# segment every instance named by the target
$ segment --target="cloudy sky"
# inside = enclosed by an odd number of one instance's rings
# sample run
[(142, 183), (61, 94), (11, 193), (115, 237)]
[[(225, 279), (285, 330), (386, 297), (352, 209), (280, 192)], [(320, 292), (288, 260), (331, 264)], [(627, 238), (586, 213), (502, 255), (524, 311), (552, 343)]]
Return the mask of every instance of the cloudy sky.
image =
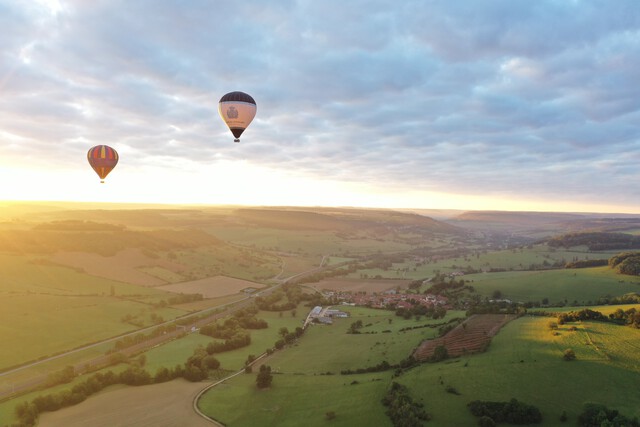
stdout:
[[(636, 0), (489, 0), (485, 1), (259, 0), (227, 1), (58, 0), (20, 1), (0, 0), (0, 200), (69, 200), (180, 203), (365, 206), (378, 207), (579, 211), (640, 213), (640, 3)], [(258, 105), (256, 118), (237, 144), (216, 111), (220, 96), (238, 90), (252, 94)], [(102, 185), (86, 161), (86, 150), (96, 144), (108, 144), (120, 153), (120, 163)]]

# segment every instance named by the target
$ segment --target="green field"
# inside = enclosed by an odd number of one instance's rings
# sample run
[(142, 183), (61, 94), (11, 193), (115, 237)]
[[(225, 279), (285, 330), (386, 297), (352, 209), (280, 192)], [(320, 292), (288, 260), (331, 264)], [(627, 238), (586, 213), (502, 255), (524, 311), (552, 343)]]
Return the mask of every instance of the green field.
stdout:
[[(241, 375), (207, 392), (199, 406), (202, 411), (213, 416), (226, 425), (237, 427), (270, 426), (342, 426), (346, 427), (361, 426), (391, 426), (385, 415), (383, 406), (378, 403), (385, 394), (390, 373), (360, 375), (357, 379), (358, 383), (354, 385), (351, 377), (338, 376), (300, 375), (274, 375), (273, 386), (267, 390), (258, 390), (255, 385), (255, 374)], [(327, 421), (326, 414), (331, 411), (337, 415), (335, 419)]]
[(491, 251), (471, 250), (464, 256), (441, 258), (435, 256), (436, 260), (422, 259), (408, 259), (401, 263), (394, 263), (392, 267), (386, 270), (378, 269), (360, 270), (347, 277), (358, 278), (364, 273), (371, 277), (380, 276), (384, 278), (393, 278), (422, 279), (433, 277), (437, 272), (446, 273), (457, 271), (465, 271), (468, 267), (477, 270), (488, 271), (492, 269), (517, 270), (530, 270), (534, 266), (547, 268), (557, 262), (568, 262), (579, 260), (607, 259), (620, 251), (613, 251), (591, 252), (584, 248), (579, 247), (568, 249), (562, 249), (551, 248), (545, 244), (539, 244), (524, 248)]
[(519, 302), (540, 301), (544, 298), (548, 298), (551, 304), (566, 301), (570, 304), (575, 302), (586, 305), (595, 303), (599, 298), (607, 296), (620, 296), (630, 292), (640, 292), (640, 277), (620, 275), (608, 267), (598, 267), (594, 268), (548, 270), (540, 271), (519, 271), (495, 273), (482, 273), (462, 276), (479, 294), (489, 297), (497, 290), (501, 291), (503, 297)]
[[(297, 344), (275, 353), (265, 361), (275, 371), (272, 389), (259, 392), (255, 386), (255, 374), (239, 376), (207, 392), (198, 404), (205, 413), (230, 425), (245, 426), (255, 425), (260, 418), (260, 425), (326, 425), (325, 414), (329, 411), (335, 411), (338, 417), (330, 422), (339, 425), (390, 425), (379, 402), (386, 391), (391, 375), (390, 371), (373, 374), (351, 375), (340, 375), (340, 370), (364, 368), (376, 365), (385, 360), (394, 365), (409, 356), (411, 352), (423, 339), (436, 337), (438, 328), (420, 328), (400, 333), (400, 329), (422, 325), (436, 325), (444, 323), (464, 313), (451, 311), (444, 320), (423, 319), (419, 321), (397, 317), (393, 312), (355, 307), (340, 307), (351, 314), (350, 318), (338, 319), (331, 326), (310, 326)], [(346, 334), (351, 323), (359, 320), (363, 322), (362, 334)]]
[(120, 320), (127, 315), (131, 316), (142, 326), (154, 325), (151, 319), (152, 313), (167, 320), (183, 315), (186, 311), (170, 308), (152, 308), (149, 303), (167, 296), (165, 292), (91, 276), (69, 268), (35, 262), (33, 257), (2, 254), (0, 258), (0, 267), (3, 272), (3, 279), (0, 285), (0, 310), (3, 314), (3, 321), (0, 325), (0, 334), (4, 347), (12, 350), (0, 352), (0, 369), (26, 362), (132, 331), (140, 327)]
[[(486, 353), (433, 364), (422, 364), (399, 377), (398, 381), (409, 387), (413, 398), (422, 402), (433, 418), (428, 426), (477, 425), (465, 405), (472, 400), (488, 400), (505, 401), (514, 398), (539, 407), (544, 417), (543, 426), (560, 426), (559, 416), (565, 411), (573, 425), (585, 402), (598, 402), (619, 410), (627, 416), (640, 416), (637, 404), (640, 394), (637, 384), (640, 377), (640, 363), (637, 355), (640, 348), (640, 331), (627, 327), (595, 322), (578, 323), (576, 331), (569, 331), (569, 325), (562, 326), (554, 336), (548, 328), (549, 318), (526, 316), (510, 323), (495, 337)], [(345, 326), (355, 319), (371, 319), (373, 324), (388, 322), (373, 311), (358, 309), (359, 313), (348, 319), (342, 319), (332, 326), (310, 328), (297, 346), (276, 353), (265, 362), (276, 372), (271, 390), (258, 391), (255, 386), (255, 374), (237, 377), (208, 392), (200, 402), (200, 407), (208, 414), (230, 425), (243, 426), (255, 425), (259, 418), (261, 425), (301, 425), (325, 425), (324, 415), (328, 411), (336, 411), (336, 425), (391, 425), (379, 402), (391, 381), (390, 372), (361, 375), (321, 375), (328, 372), (335, 374), (341, 369), (372, 365), (384, 359), (394, 362), (408, 351), (410, 340), (404, 341), (401, 333), (361, 335), (344, 335)], [(561, 356), (566, 348), (572, 348), (577, 353), (577, 361), (565, 362)], [(377, 414), (378, 419), (372, 424), (367, 414)], [(450, 386), (459, 391), (459, 396), (446, 391)], [(394, 354), (392, 346), (405, 349)], [(376, 352), (377, 345), (386, 350)]]
[[(577, 332), (569, 332), (569, 324), (559, 330), (560, 335), (554, 337), (547, 326), (549, 318), (524, 317), (509, 324), (494, 338), (488, 352), (458, 360), (451, 363), (425, 364), (401, 377), (401, 382), (409, 386), (414, 396), (421, 398), (434, 418), (430, 426), (473, 425), (473, 421), (465, 406), (471, 400), (507, 401), (513, 397), (538, 407), (543, 412), (544, 426), (560, 426), (559, 416), (566, 410), (569, 419), (569, 425), (573, 425), (585, 402), (599, 402), (628, 416), (640, 416), (640, 390), (637, 386), (640, 375), (640, 365), (638, 358), (640, 331), (626, 327), (594, 322), (579, 323)], [(562, 351), (572, 347), (578, 358), (573, 363), (562, 360)], [(445, 392), (448, 385), (462, 394), (456, 395)]]

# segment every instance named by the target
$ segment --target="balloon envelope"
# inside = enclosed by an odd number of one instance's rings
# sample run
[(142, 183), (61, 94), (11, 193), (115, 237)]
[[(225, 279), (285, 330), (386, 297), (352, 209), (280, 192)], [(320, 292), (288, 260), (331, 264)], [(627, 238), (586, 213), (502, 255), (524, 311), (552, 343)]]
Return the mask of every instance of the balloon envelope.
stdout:
[(249, 125), (255, 116), (257, 108), (255, 100), (249, 95), (243, 92), (235, 91), (226, 94), (219, 100), (218, 110), (221, 117), (227, 125), (235, 137), (234, 141), (239, 143), (239, 137)]
[(118, 162), (119, 157), (117, 151), (106, 145), (97, 145), (88, 150), (87, 157), (90, 165), (98, 175), (103, 183), (107, 175), (111, 172)]

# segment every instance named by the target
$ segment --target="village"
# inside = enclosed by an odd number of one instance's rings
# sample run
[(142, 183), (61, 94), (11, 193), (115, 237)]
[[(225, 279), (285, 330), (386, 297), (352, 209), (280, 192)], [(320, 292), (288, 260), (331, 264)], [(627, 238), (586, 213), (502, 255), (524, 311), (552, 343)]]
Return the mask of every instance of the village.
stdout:
[[(441, 295), (427, 294), (425, 295), (400, 293), (395, 289), (391, 289), (380, 293), (375, 293), (369, 294), (365, 292), (359, 292), (354, 294), (350, 292), (325, 290), (322, 293), (324, 298), (330, 301), (334, 301), (338, 304), (352, 306), (364, 306), (372, 308), (385, 309), (405, 309), (410, 310), (417, 306), (422, 306), (427, 308), (442, 307), (447, 308), (447, 298)], [(310, 323), (322, 324), (329, 325), (333, 323), (333, 318), (341, 318), (348, 317), (349, 313), (328, 306), (328, 307), (315, 306), (310, 312), (304, 324), (305, 328)]]

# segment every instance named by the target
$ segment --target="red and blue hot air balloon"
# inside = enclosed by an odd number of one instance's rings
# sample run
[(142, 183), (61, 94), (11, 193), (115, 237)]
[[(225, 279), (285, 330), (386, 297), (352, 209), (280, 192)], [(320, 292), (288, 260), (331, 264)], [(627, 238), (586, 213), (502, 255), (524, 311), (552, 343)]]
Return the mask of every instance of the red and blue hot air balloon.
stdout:
[(87, 156), (88, 162), (101, 179), (101, 183), (104, 183), (104, 180), (109, 173), (114, 169), (118, 162), (119, 157), (117, 151), (106, 145), (97, 145), (88, 150)]

